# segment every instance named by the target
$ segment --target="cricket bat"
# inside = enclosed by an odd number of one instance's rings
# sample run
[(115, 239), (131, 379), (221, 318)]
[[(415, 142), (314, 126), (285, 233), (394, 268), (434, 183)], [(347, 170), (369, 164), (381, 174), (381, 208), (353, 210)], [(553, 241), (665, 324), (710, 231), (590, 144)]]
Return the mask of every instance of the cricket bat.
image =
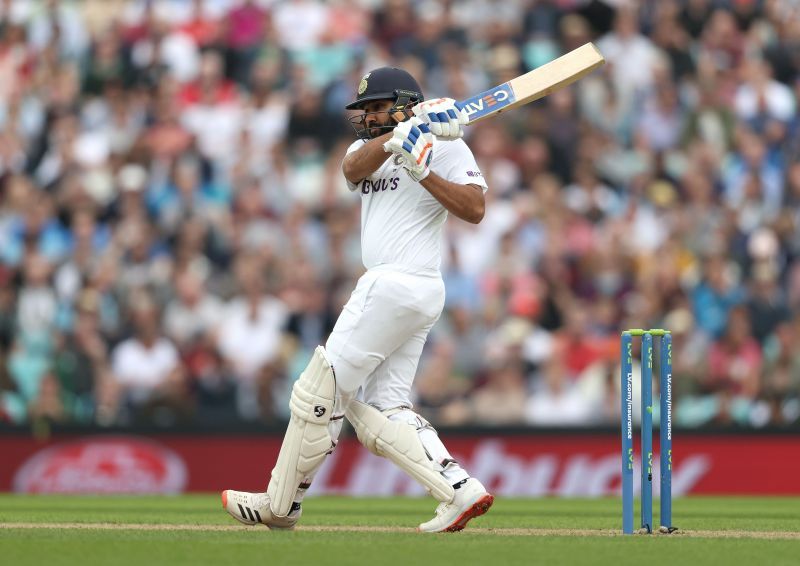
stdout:
[(548, 95), (577, 81), (604, 64), (605, 60), (597, 48), (590, 42), (562, 56), (523, 75), (462, 101), (456, 102), (457, 107), (465, 110), (469, 117), (469, 125), (506, 111), (531, 102)]

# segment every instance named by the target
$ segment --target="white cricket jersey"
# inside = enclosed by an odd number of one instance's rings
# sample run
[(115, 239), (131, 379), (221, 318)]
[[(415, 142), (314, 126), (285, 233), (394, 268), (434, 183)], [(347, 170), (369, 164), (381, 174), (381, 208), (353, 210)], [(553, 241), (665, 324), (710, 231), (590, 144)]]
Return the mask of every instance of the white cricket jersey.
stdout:
[[(367, 270), (382, 264), (393, 264), (420, 270), (439, 269), (441, 260), (442, 227), (447, 217), (447, 210), (419, 183), (412, 180), (402, 166), (394, 164), (394, 158), (390, 157), (383, 165), (370, 176), (356, 184), (348, 182), (350, 190), (359, 191), (362, 197), (361, 230), (362, 261)], [(468, 146), (461, 139), (453, 140), (437, 140), (434, 145), (431, 171), (452, 183), (480, 185), (486, 191), (487, 185)], [(358, 139), (347, 150), (348, 154), (358, 149), (367, 142)]]

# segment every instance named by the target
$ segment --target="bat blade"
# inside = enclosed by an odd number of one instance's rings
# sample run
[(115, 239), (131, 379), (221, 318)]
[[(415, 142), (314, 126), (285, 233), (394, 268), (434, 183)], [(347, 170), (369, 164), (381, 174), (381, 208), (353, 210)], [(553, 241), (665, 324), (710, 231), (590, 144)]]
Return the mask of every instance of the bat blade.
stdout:
[(479, 121), (546, 96), (577, 81), (605, 63), (605, 59), (593, 43), (588, 43), (540, 67), (500, 85), (457, 103), (458, 107), (466, 110), (469, 117), (469, 125)]

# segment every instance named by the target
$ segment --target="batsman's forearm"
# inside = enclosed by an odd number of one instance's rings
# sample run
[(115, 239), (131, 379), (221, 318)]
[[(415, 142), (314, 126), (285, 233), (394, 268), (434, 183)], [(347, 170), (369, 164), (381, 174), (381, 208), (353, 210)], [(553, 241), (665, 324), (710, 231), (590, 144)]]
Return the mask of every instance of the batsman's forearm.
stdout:
[(421, 185), (429, 192), (452, 214), (468, 222), (476, 224), (482, 220), (485, 212), (485, 202), (482, 188), (476, 185), (468, 185), (453, 183), (431, 172), (425, 179), (421, 181)]
[(386, 142), (392, 137), (392, 133), (390, 132), (377, 138), (369, 140), (366, 144), (357, 150), (347, 155), (342, 162), (342, 170), (346, 179), (352, 183), (358, 183), (376, 171), (392, 154), (384, 150), (383, 145)]

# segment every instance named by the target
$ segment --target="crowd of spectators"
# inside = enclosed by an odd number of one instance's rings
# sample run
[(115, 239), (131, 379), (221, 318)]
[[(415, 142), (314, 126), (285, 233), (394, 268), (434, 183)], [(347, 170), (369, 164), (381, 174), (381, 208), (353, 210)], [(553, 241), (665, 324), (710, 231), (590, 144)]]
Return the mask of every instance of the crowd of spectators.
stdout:
[(477, 226), (449, 219), (444, 244), (445, 312), (428, 340), (419, 371), (417, 408), (435, 423), (449, 425), (609, 425), (619, 420), (619, 330), (632, 327), (664, 327), (674, 332), (674, 410), (676, 425), (789, 425), (800, 420), (800, 9), (793, 0), (83, 0), (0, 0), (0, 421), (114, 425), (280, 421), (286, 418), (288, 391), (316, 345), (323, 343), (363, 268), (360, 262), (359, 195), (348, 192), (338, 166), (353, 136), (343, 111), (364, 71), (390, 63), (411, 70), (428, 94), (461, 99), (521, 74), (591, 40), (607, 57), (607, 66), (566, 91), (470, 128), (467, 139), (489, 184), (486, 218)]

